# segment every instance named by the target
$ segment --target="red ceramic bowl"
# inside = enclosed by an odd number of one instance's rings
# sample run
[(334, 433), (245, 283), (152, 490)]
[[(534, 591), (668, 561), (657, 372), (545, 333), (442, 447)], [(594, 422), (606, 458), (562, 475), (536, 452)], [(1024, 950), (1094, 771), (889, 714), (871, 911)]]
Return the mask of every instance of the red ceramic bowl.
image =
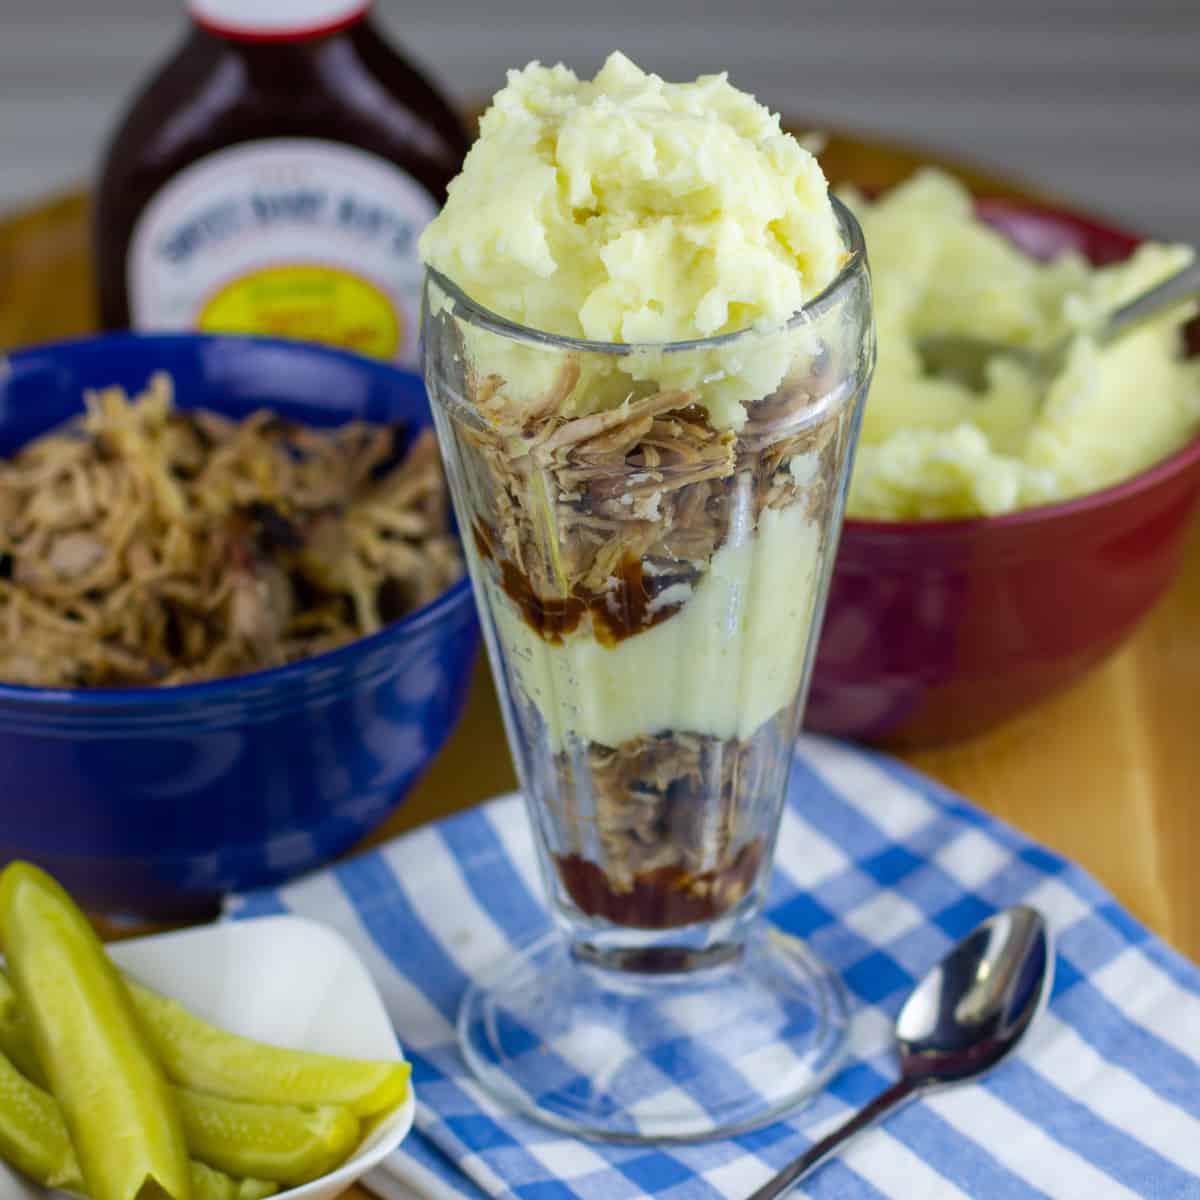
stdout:
[[(1200, 436), (1182, 450), (1128, 481), (1077, 499), (998, 517), (926, 522), (846, 521), (837, 557), (806, 715), (808, 728), (845, 737), (907, 745), (931, 744), (979, 733), (1073, 681), (1112, 652), (1127, 637), (1167, 587), (1179, 565), (1190, 520), (1200, 497)], [(1047, 258), (1072, 247), (1099, 265), (1128, 257), (1139, 238), (1072, 213), (986, 199), (978, 204), (981, 215), (1033, 255)], [(1199, 321), (1190, 329), (1192, 353), (1200, 353)]]

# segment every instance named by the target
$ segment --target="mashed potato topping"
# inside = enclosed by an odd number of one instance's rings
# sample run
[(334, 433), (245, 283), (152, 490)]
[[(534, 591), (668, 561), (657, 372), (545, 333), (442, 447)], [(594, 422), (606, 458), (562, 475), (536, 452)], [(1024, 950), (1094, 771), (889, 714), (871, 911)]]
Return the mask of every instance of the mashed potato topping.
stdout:
[(841, 246), (823, 175), (814, 157), (781, 129), (778, 117), (716, 73), (689, 83), (667, 83), (614, 52), (593, 81), (581, 80), (563, 65), (513, 71), (481, 121), (480, 132), (442, 212), (422, 236), (422, 255), (478, 302), (510, 319), (540, 330), (599, 341), (658, 342), (703, 337), (787, 318), (831, 279), (838, 266)]
[[(967, 190), (942, 172), (922, 172), (873, 204), (855, 193), (845, 196), (864, 228), (874, 276), (878, 361), (863, 423), (848, 503), (848, 516), (879, 519), (940, 518), (998, 514), (1095, 491), (1134, 474), (1182, 446), (1200, 427), (1200, 364), (1182, 362), (1181, 326), (1189, 310), (1181, 309), (1101, 350), (1085, 332), (1098, 317), (1185, 265), (1193, 252), (1182, 246), (1145, 244), (1126, 262), (1096, 270), (1072, 253), (1045, 264), (1032, 259), (974, 217)], [(958, 383), (924, 376), (913, 340), (926, 333), (962, 333), (1023, 346), (1043, 346), (1076, 334), (1067, 364), (1044, 395), (1035, 380), (1011, 360), (993, 360), (986, 394), (975, 394)]]
[[(421, 257), (486, 309), (538, 331), (608, 343), (655, 344), (708, 337), (747, 328), (776, 329), (832, 280), (845, 257), (825, 178), (812, 154), (781, 129), (778, 117), (717, 73), (686, 83), (668, 83), (614, 52), (593, 80), (581, 80), (567, 67), (533, 64), (511, 73), (481, 121), (480, 132), (438, 218), (428, 226), (421, 240)], [(597, 377), (576, 390), (576, 403), (601, 408), (625, 401), (631, 379), (697, 390), (716, 425), (739, 428), (744, 417), (739, 403), (769, 393), (795, 355), (795, 345), (770, 334), (762, 343), (683, 361), (651, 351), (632, 356), (616, 381)], [(472, 351), (513, 389), (525, 386), (529, 404), (546, 391), (545, 365), (536, 353), (475, 337)]]

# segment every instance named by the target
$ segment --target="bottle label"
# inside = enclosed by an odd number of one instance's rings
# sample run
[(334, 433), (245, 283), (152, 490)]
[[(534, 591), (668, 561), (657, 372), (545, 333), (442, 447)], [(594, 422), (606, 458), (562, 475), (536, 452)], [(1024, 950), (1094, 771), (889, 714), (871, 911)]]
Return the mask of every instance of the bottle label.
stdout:
[(389, 162), (359, 149), (320, 139), (271, 139), (240, 144), (207, 156), (177, 174), (158, 192), (140, 215), (131, 240), (127, 267), (132, 327), (136, 329), (250, 333), (321, 341), (411, 366), (416, 364), (422, 267), (417, 254), (417, 238), (436, 212), (434, 200), (420, 184)]

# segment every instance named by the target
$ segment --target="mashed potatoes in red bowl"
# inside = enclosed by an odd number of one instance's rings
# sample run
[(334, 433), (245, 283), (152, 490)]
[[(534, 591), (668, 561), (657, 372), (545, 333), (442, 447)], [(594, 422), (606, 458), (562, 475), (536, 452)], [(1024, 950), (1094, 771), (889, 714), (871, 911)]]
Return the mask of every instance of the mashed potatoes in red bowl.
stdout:
[[(1200, 337), (1195, 323), (1184, 338), (1183, 314), (1101, 355), (1082, 340), (1072, 360), (1081, 376), (1056, 381), (1040, 410), (1003, 367), (984, 401), (937, 387), (916, 396), (919, 413), (900, 419), (887, 389), (904, 385), (908, 348), (890, 334), (887, 235), (870, 240), (871, 213), (865, 220), (878, 300), (879, 366), (870, 396), (808, 704), (806, 725), (822, 732), (898, 744), (929, 744), (979, 733), (1074, 681), (1120, 646), (1168, 586), (1178, 567), (1200, 492)], [(1087, 267), (1130, 263), (1144, 243), (1135, 235), (1078, 214), (1010, 201), (978, 201), (977, 215), (1031, 260), (1059, 260), (1039, 297), (1007, 297), (990, 287), (986, 271), (1008, 248), (962, 259), (960, 279), (950, 281), (962, 314), (971, 291), (1008, 314), (1052, 306), (1049, 292), (1069, 275), (1079, 281), (1074, 305), (1057, 300), (1059, 319), (1086, 319), (1088, 306), (1118, 298), (1110, 284), (1090, 290)], [(1123, 285), (1135, 288), (1183, 261), (1186, 252), (1156, 247), (1141, 252)], [(952, 449), (964, 440), (974, 446), (976, 471)], [(997, 337), (995, 312), (979, 335)], [(1101, 395), (1079, 390), (1090, 373)], [(1094, 405), (1091, 422), (1080, 421), (1080, 406)], [(989, 419), (1003, 436), (987, 437)]]

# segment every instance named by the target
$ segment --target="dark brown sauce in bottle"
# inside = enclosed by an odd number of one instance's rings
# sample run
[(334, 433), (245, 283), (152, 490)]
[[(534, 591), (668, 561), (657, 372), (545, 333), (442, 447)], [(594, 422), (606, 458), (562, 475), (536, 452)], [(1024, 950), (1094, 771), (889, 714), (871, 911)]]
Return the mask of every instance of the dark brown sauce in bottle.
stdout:
[[(177, 51), (145, 85), (112, 138), (98, 186), (94, 229), (101, 321), (106, 328), (162, 328), (267, 326), (246, 331), (320, 337), (372, 353), (412, 361), (416, 335), (409, 324), (418, 228), (440, 205), (469, 145), (465, 128), (441, 92), (378, 34), (362, 3), (340, 0), (303, 4), (309, 24), (261, 33), (240, 24), (263, 13), (286, 26), (288, 7), (279, 0), (192, 0), (193, 27)], [(302, 257), (322, 262), (328, 246), (363, 244), (350, 251), (368, 274), (377, 262), (405, 273), (403, 312), (389, 317), (389, 280), (325, 279), (330, 292), (315, 300), (323, 280), (303, 274), (267, 279), (276, 292), (235, 297), (205, 325), (179, 296), (183, 283), (146, 283), (140, 304), (134, 302), (139, 268), (130, 255), (140, 218), (181, 172), (235, 146), (282, 146), (281, 139), (304, 139), (358, 152), (367, 183), (348, 199), (334, 158), (323, 180), (319, 160), (286, 210), (277, 190), (290, 182), (284, 167), (261, 175), (278, 186), (272, 195), (220, 195), (221, 166), (214, 166), (207, 210), (193, 200), (178, 200), (180, 232), (170, 244), (179, 257), (198, 249), (213, 255), (212, 280), (190, 278), (197, 305), (209, 302), (224, 283), (245, 273), (245, 261), (217, 261), (222, 219), (230, 226), (229, 254), (264, 257), (254, 241), (277, 215), (308, 221), (313, 234), (296, 225), (289, 236)], [(230, 26), (208, 24), (212, 12), (229, 15)], [(322, 198), (314, 182), (328, 182), (329, 194)], [(295, 261), (295, 250), (280, 249), (283, 261)], [(403, 327), (398, 335), (386, 323), (394, 318)], [(400, 228), (407, 212), (413, 228)], [(314, 11), (330, 19), (313, 23)], [(173, 266), (162, 262), (164, 279)]]

